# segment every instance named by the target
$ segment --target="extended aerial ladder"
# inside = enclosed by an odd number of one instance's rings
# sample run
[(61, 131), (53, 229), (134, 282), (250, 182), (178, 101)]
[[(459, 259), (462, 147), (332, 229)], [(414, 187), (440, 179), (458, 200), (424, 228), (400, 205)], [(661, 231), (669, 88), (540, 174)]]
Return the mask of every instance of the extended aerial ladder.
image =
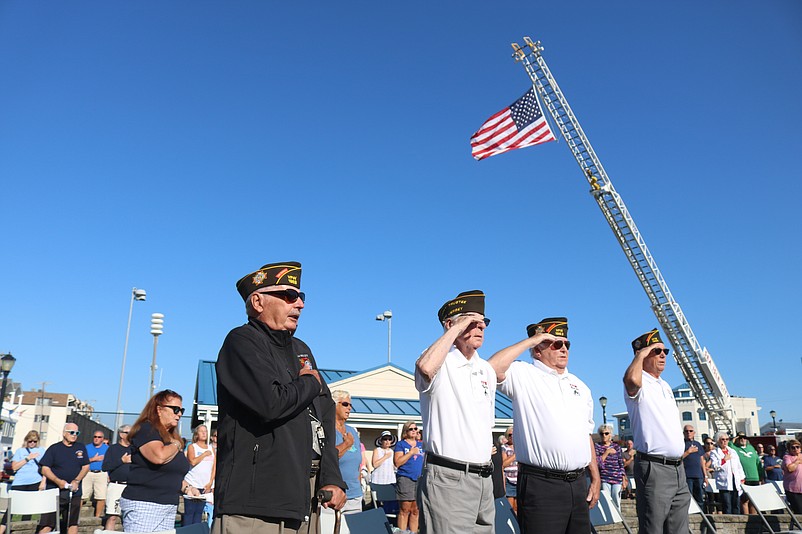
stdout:
[(707, 415), (715, 431), (721, 430), (730, 432), (734, 430), (733, 412), (727, 388), (708, 351), (700, 345), (679, 305), (673, 297), (652, 255), (620, 196), (615, 189), (541, 54), (543, 49), (540, 43), (524, 37), (525, 46), (512, 43), (515, 61), (521, 62), (589, 183), (591, 188), (590, 192), (599, 206), (650, 300), (652, 309), (674, 349), (674, 357), (685, 379)]

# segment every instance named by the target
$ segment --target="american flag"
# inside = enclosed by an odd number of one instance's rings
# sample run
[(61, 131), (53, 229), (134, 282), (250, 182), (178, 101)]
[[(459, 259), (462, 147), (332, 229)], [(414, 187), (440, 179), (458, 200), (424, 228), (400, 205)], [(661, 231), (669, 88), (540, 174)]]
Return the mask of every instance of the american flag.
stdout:
[(471, 138), (472, 157), (479, 160), (511, 150), (556, 140), (541, 110), (533, 86), (525, 94), (511, 105), (490, 117)]

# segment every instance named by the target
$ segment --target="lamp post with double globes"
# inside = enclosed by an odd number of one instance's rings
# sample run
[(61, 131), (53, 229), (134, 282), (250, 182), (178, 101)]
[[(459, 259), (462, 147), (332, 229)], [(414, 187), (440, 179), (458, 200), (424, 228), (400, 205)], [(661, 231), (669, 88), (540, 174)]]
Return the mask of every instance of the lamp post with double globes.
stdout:
[(121, 367), (121, 372), (119, 384), (116, 409), (115, 428), (114, 427), (115, 437), (114, 442), (116, 443), (118, 435), (116, 435), (121, 424), (122, 416), (121, 402), (127, 353), (132, 315), (134, 301), (146, 301), (146, 290), (134, 287), (132, 289), (125, 340), (124, 350)]
[(603, 424), (606, 425), (607, 423), (606, 413), (607, 399), (605, 396), (599, 397), (599, 401), (603, 411)]
[[(0, 415), (2, 414), (2, 408), (4, 404), (7, 381), (7, 377), (14, 366), (16, 359), (9, 353), (3, 354), (0, 360), (0, 369), (2, 372), (2, 385), (0, 388)], [(2, 418), (0, 417), (0, 428), (2, 428), (3, 422)]]
[(382, 313), (377, 315), (376, 318), (377, 321), (386, 321), (388, 326), (388, 348), (387, 352), (388, 358), (388, 364), (391, 360), (391, 323), (393, 314), (391, 310), (387, 310)]

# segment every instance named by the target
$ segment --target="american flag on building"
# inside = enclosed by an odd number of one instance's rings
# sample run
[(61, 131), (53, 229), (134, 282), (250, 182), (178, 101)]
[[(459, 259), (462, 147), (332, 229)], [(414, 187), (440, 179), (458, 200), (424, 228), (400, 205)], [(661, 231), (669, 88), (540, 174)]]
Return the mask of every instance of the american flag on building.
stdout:
[(479, 160), (508, 151), (556, 140), (541, 110), (533, 87), (511, 105), (490, 117), (471, 138), (472, 157)]

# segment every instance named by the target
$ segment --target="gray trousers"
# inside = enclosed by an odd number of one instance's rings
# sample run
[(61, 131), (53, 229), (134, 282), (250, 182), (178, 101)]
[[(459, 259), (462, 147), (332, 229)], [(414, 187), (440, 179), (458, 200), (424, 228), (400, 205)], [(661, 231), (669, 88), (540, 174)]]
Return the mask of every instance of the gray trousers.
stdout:
[(684, 465), (674, 466), (642, 460), (636, 456), (634, 472), (636, 483), (636, 503), (639, 526), (639, 534), (672, 534), (688, 532), (688, 512), (691, 496), (686, 480)]
[(419, 510), (419, 520), (420, 534), (493, 534), (495, 529), (495, 508), (492, 478), (464, 472), (436, 465), (426, 464), (417, 485), (417, 502)]

